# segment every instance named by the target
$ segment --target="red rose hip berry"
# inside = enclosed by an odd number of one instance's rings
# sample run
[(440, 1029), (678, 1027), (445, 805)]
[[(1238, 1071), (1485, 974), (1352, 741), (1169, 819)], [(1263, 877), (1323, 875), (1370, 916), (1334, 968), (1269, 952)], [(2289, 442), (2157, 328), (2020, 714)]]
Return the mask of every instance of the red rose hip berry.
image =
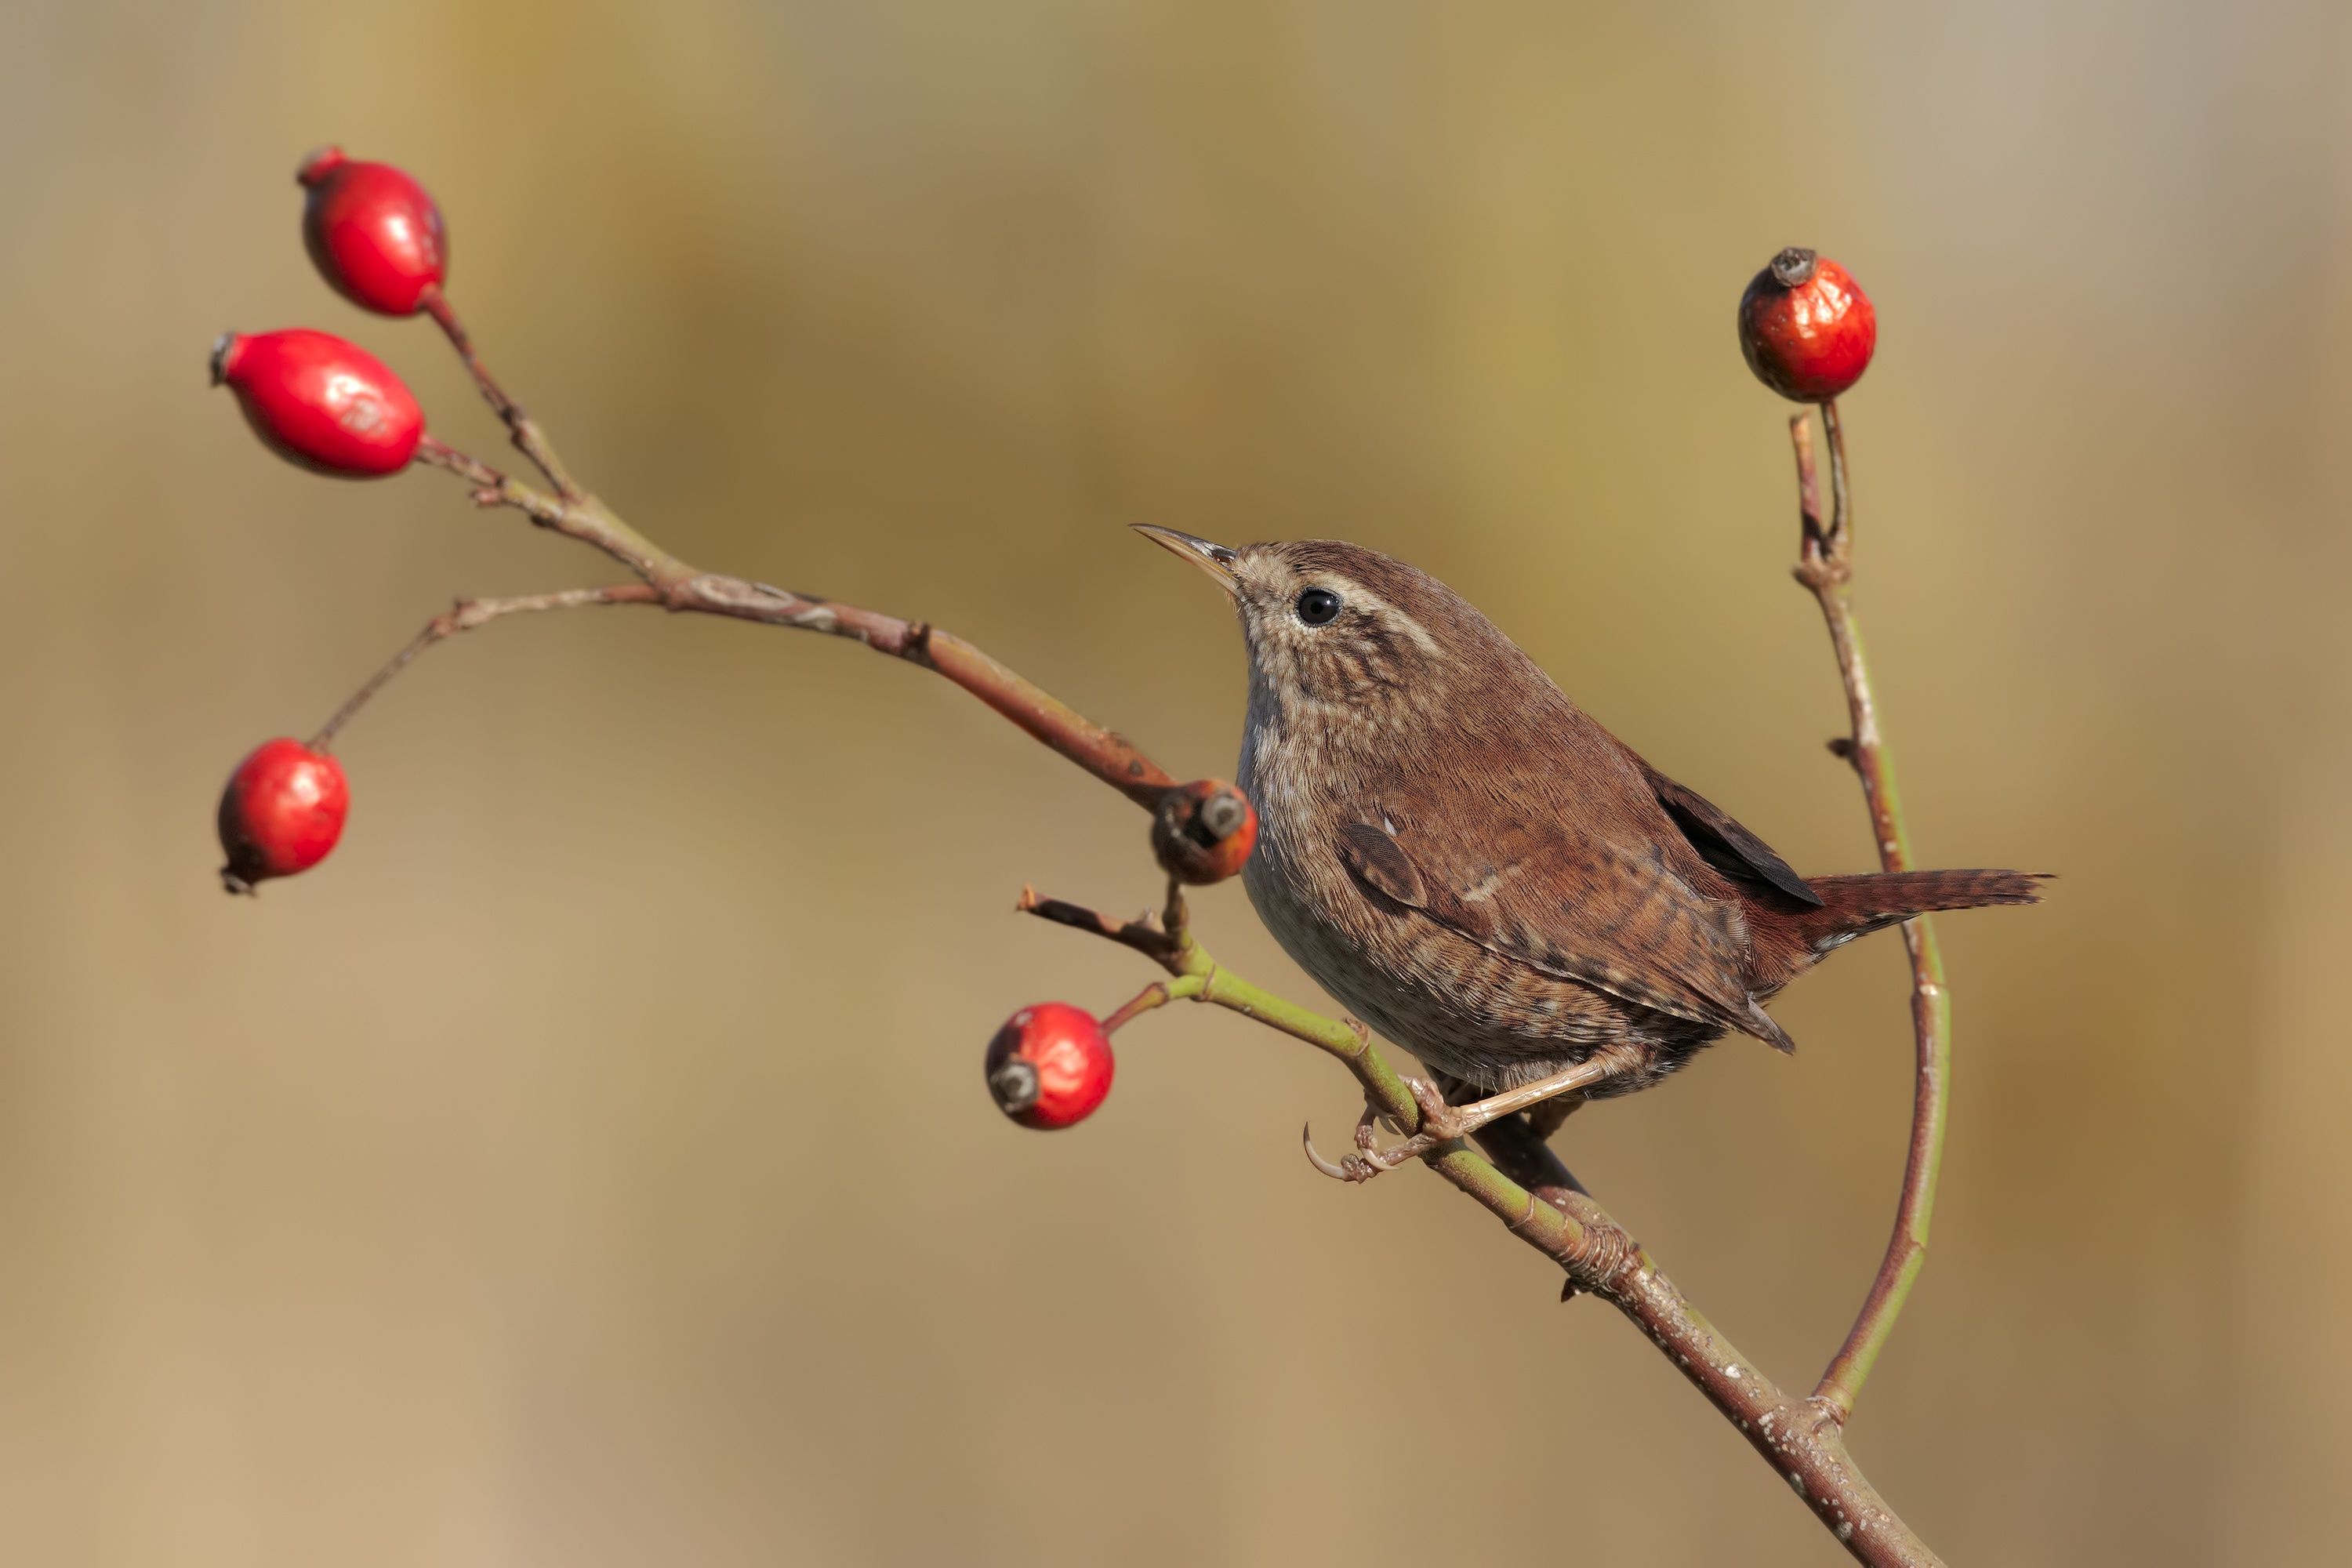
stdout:
[(1116, 1068), (1109, 1040), (1099, 1021), (1085, 1011), (1064, 1003), (1044, 1003), (1022, 1009), (1004, 1024), (991, 1042), (984, 1063), (989, 1088), (1001, 1110), (1023, 1126), (1051, 1131), (1073, 1125), (1091, 1114), (1108, 1094)]
[(1786, 248), (1752, 279), (1740, 301), (1738, 329), (1742, 351), (1751, 370), (1769, 389), (1800, 402), (1824, 402), (1841, 395), (1858, 381), (1870, 363), (1875, 346), (1875, 310), (1865, 294), (1843, 268), (1807, 248)]
[(302, 467), (337, 477), (369, 478), (395, 473), (407, 465), (424, 435), (423, 416), (416, 401), (400, 379), (373, 356), (345, 340), (316, 331), (293, 329), (254, 335), (226, 333), (215, 345), (211, 363), (214, 384), (232, 388), (252, 428), (272, 450)]
[(1189, 885), (1209, 885), (1227, 879), (1240, 871), (1254, 849), (1258, 832), (1258, 816), (1246, 797), (1234, 785), (1209, 778), (1168, 790), (1155, 811), (1150, 837), (1155, 858), (1170, 875)]
[(390, 164), (351, 160), (336, 146), (313, 152), (298, 171), (298, 181), (309, 191), (302, 225), (306, 247), (323, 277), (339, 293), (365, 309), (394, 317), (414, 314), (424, 305), (427, 289), (437, 289), (446, 281), (447, 241), (441, 214), (425, 189), (406, 173)]
[(262, 880), (298, 874), (322, 860), (336, 846), (347, 817), (349, 795), (344, 773), (335, 758), (287, 737), (266, 742), (243, 760), (226, 786), (218, 807), (218, 836), (227, 860), (220, 874), (231, 893), (251, 893)]

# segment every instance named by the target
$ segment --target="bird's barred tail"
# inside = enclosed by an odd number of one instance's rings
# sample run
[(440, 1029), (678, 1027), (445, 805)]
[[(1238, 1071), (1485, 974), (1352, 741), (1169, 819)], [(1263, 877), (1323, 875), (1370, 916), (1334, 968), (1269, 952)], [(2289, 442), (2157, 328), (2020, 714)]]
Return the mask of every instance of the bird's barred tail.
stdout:
[(1992, 906), (2038, 903), (2044, 875), (1990, 869), (1923, 871), (1809, 878), (1809, 885), (1822, 900), (1823, 908), (1807, 912), (1801, 921), (1817, 946), (1874, 931), (1922, 913)]

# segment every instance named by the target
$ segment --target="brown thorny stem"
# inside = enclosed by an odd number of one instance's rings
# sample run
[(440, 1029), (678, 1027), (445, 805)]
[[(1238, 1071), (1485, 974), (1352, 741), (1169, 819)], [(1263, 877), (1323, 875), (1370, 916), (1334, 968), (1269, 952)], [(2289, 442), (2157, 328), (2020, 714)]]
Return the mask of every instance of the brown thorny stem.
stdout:
[[(1333, 1055), (1357, 1078), (1368, 1107), (1349, 1171), (1315, 1158), (1328, 1172), (1362, 1180), (1386, 1155), (1415, 1155), (1566, 1273), (1563, 1298), (1588, 1292), (1609, 1301), (1634, 1322), (1764, 1457), (1857, 1560), (1915, 1568), (1940, 1562), (1885, 1504), (1845, 1451), (1841, 1422), (1916, 1268), (1933, 1172), (1932, 1143), (1916, 1139), (1897, 1242), (1844, 1351), (1815, 1396), (1794, 1398), (1771, 1383), (1697, 1313), (1651, 1258), (1579, 1184), (1517, 1108), (1474, 1127), (1444, 1104), (1431, 1085), (1397, 1075), (1357, 1021), (1319, 1016), (1265, 992), (1219, 965), (1191, 932), (1180, 889), (1171, 885), (1164, 911), (1124, 923), (1024, 889), (1018, 909), (1135, 948), (1170, 973), (1111, 1016), (1114, 1026), (1177, 1000), (1218, 1004)], [(427, 436), (413, 460), (468, 480), (477, 505), (513, 507), (546, 528), (598, 549), (631, 571), (637, 583), (499, 599), (463, 599), (430, 623), (331, 718), (314, 743), (324, 746), (400, 670), (432, 645), (507, 615), (598, 605), (656, 605), (844, 637), (944, 675), (1039, 741), (1150, 810), (1176, 782), (1123, 738), (1095, 724), (969, 643), (933, 626), (693, 567), (654, 544), (573, 480), (541, 432), (484, 367), (457, 316), (436, 289), (425, 301), (520, 450), (554, 489), (550, 494)], [(1835, 580), (1821, 593), (1855, 712), (1853, 755), (1870, 792), (1886, 865), (1900, 865), (1900, 839), (1844, 595), (1843, 505), (1824, 534), (1812, 504), (1810, 455), (1801, 417), (1798, 437), (1807, 505), (1807, 572), (1817, 557)], [(1921, 1004), (1922, 1106), (1934, 1100), (1940, 1127), (1940, 1079), (1929, 1089), (1930, 1030)], [(1405, 1137), (1388, 1151), (1373, 1150), (1376, 1121)], [(1916, 921), (1905, 930), (1916, 955), (1924, 950)], [(1843, 498), (1833, 409), (1834, 479)]]

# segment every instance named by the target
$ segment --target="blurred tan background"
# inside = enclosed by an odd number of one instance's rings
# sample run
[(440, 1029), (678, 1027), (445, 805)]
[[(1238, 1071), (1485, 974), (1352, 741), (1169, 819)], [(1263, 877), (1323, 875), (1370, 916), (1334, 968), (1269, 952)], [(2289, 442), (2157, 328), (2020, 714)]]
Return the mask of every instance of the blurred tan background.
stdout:
[[(1336, 532), (1410, 557), (1477, 601), (1605, 722), (1815, 870), (1868, 863), (1857, 791), (1822, 748), (1841, 710), (1817, 616), (1796, 586), (1784, 408), (1743, 370), (1729, 324), (1746, 277), (1788, 242), (1837, 256), (1877, 300), (1881, 362), (1851, 399), (1865, 621), (1925, 859), (2061, 871), (2051, 905), (1946, 922), (1959, 1025), (1955, 1121), (1932, 1260), (1852, 1432), (1893, 1504), (1955, 1563), (2341, 1563), (2352, 1452), (2352, 1075), (2342, 997), (2352, 863), (2352, 26), (2332, 5), (1825, 6), (1147, 3), (11, 4), (0, 7), (0, 701), (12, 868), (0, 937), (0, 1562), (26, 1565), (1280, 1564), (1395, 1557), (1622, 1564), (1837, 1562), (1829, 1538), (1641, 1337), (1421, 1173), (1343, 1191), (1298, 1158), (1301, 1119), (1340, 1137), (1354, 1110), (1339, 1073), (1226, 1015), (1180, 1009), (1133, 1027), (1106, 1111), (1054, 1139), (1005, 1126), (981, 1086), (982, 1044), (1013, 1007), (1053, 995), (1106, 1008), (1150, 978), (1139, 961), (1008, 912), (1022, 882), (1125, 910), (1153, 896), (1141, 816), (943, 683), (834, 641), (615, 612), (502, 625), (430, 656), (347, 735), (356, 811), (333, 861), (247, 904), (219, 894), (209, 817), (226, 770), (263, 737), (304, 732), (450, 595), (612, 581), (607, 566), (425, 474), (343, 486), (268, 459), (202, 373), (216, 332), (304, 324), (351, 334), (411, 377), (443, 436), (494, 457), (497, 434), (428, 327), (361, 317), (308, 270), (291, 171), (321, 141), (415, 171), (450, 216), (456, 297), (498, 368), (620, 510), (692, 560), (953, 626), (1187, 774), (1232, 771), (1243, 689), (1239, 641), (1209, 587), (1122, 528), (1153, 521), (1233, 541)], [(1877, 938), (1787, 997), (1794, 1060), (1734, 1040), (1660, 1091), (1576, 1119), (1570, 1161), (1743, 1350), (1801, 1386), (1832, 1352), (1884, 1242), (1905, 1135), (1908, 1052), (1897, 948)], [(1208, 940), (1244, 972), (1312, 999), (1230, 887), (1199, 900)]]

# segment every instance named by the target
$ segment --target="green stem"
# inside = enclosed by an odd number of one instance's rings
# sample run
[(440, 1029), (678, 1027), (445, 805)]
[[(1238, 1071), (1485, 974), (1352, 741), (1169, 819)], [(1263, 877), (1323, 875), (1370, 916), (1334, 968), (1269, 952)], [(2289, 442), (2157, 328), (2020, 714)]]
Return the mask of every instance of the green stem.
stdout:
[(1195, 975), (1187, 975), (1169, 981), (1154, 983), (1102, 1021), (1103, 1033), (1110, 1035), (1143, 1013), (1179, 1000), (1196, 999), (1205, 988), (1205, 978)]
[(1368, 1032), (1285, 1000), (1222, 967), (1188, 931), (1176, 952), (1166, 961), (1172, 973), (1199, 977), (1204, 984), (1198, 1000), (1226, 1007), (1324, 1050), (1345, 1063), (1363, 1086), (1370, 1102), (1404, 1135), (1416, 1131), (1421, 1110), (1403, 1079), (1371, 1045)]
[[(1889, 1244), (1855, 1323), (1811, 1395), (1839, 1424), (1846, 1420), (1924, 1266), (1947, 1125), (1950, 1066), (1950, 1011), (1940, 953), (1929, 918), (1921, 915), (1902, 927), (1913, 974), (1913, 1016), (1916, 1047), (1915, 1103), (1906, 1173)], [(1800, 473), (1801, 507), (1804, 510), (1803, 554), (1796, 574), (1814, 594), (1825, 618), (1848, 700), (1852, 734), (1837, 748), (1854, 768), (1864, 788), (1880, 863), (1888, 873), (1908, 869), (1912, 859), (1892, 761), (1880, 731), (1862, 637), (1850, 595), (1851, 511), (1842, 426), (1833, 402), (1822, 406), (1831, 455), (1833, 514), (1826, 530), (1818, 517), (1810, 424), (1802, 415), (1791, 421)]]

